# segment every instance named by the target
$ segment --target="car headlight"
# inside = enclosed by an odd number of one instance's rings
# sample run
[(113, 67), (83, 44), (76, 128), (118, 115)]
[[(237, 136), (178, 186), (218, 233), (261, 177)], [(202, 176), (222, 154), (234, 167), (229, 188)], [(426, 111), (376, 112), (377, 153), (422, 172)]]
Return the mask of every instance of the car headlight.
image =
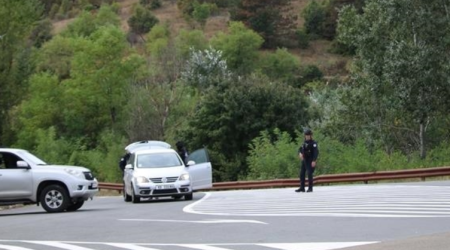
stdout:
[(73, 176), (81, 179), (85, 179), (85, 178), (84, 174), (80, 171), (72, 169), (70, 169), (66, 168), (65, 170), (68, 174), (73, 175)]
[(149, 179), (145, 178), (147, 177), (140, 176), (138, 177), (136, 177), (137, 184), (138, 183), (140, 184), (145, 183), (149, 183)]
[(179, 180), (189, 180), (190, 178), (189, 174), (187, 173), (182, 174), (179, 178)]

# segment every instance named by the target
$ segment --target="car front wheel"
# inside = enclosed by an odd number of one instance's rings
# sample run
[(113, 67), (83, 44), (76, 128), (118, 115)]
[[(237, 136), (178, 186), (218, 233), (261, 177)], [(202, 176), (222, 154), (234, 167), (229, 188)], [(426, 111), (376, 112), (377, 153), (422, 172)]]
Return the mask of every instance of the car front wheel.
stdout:
[(65, 188), (61, 186), (56, 184), (57, 185), (50, 185), (44, 188), (41, 193), (40, 196), (40, 202), (42, 206), (46, 211), (51, 213), (56, 212), (62, 212), (66, 210), (70, 203), (70, 198)]
[(125, 182), (123, 185), (123, 191), (122, 189), (124, 201), (126, 202), (130, 202), (132, 199), (132, 197), (131, 196), (127, 194), (125, 186)]
[(185, 200), (192, 200), (193, 198), (193, 194), (192, 193), (190, 194), (186, 194), (185, 196)]
[(132, 203), (140, 203), (141, 199), (140, 196), (136, 195), (133, 187), (132, 189), (132, 195), (131, 199)]

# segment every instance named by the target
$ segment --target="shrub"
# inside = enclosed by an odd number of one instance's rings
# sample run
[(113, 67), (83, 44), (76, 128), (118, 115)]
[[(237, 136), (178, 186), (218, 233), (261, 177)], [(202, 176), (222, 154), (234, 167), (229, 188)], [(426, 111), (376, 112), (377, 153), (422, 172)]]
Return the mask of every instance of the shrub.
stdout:
[(298, 29), (296, 32), (297, 42), (299, 48), (305, 49), (309, 47), (309, 37), (307, 33), (302, 29)]
[(159, 21), (151, 12), (150, 10), (146, 9), (141, 6), (138, 6), (135, 11), (135, 14), (128, 19), (128, 23), (131, 29), (134, 33), (140, 34), (144, 34), (150, 31), (152, 27), (158, 23)]

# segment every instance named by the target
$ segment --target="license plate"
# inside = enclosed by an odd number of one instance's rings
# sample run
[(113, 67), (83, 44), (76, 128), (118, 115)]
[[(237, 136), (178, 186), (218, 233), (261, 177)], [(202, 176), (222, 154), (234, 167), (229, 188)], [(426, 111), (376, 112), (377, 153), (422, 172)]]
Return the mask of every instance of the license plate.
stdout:
[(172, 185), (158, 185), (157, 184), (156, 189), (160, 190), (161, 189), (171, 189), (175, 187)]

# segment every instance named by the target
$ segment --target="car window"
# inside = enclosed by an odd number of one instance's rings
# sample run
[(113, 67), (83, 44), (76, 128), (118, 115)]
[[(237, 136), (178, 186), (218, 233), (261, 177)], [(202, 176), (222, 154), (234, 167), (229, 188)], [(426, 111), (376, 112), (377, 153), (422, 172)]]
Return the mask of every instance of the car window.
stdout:
[(197, 164), (209, 162), (209, 156), (206, 150), (207, 149), (200, 149), (191, 153), (188, 158), (188, 161), (193, 161)]
[(16, 155), (11, 153), (3, 152), (1, 153), (0, 154), (0, 169), (16, 169), (17, 167), (17, 161), (21, 161), (22, 159)]
[(154, 168), (173, 167), (182, 165), (181, 161), (177, 154), (175, 153), (153, 153), (151, 154), (143, 154), (137, 155), (137, 167), (140, 168)]

